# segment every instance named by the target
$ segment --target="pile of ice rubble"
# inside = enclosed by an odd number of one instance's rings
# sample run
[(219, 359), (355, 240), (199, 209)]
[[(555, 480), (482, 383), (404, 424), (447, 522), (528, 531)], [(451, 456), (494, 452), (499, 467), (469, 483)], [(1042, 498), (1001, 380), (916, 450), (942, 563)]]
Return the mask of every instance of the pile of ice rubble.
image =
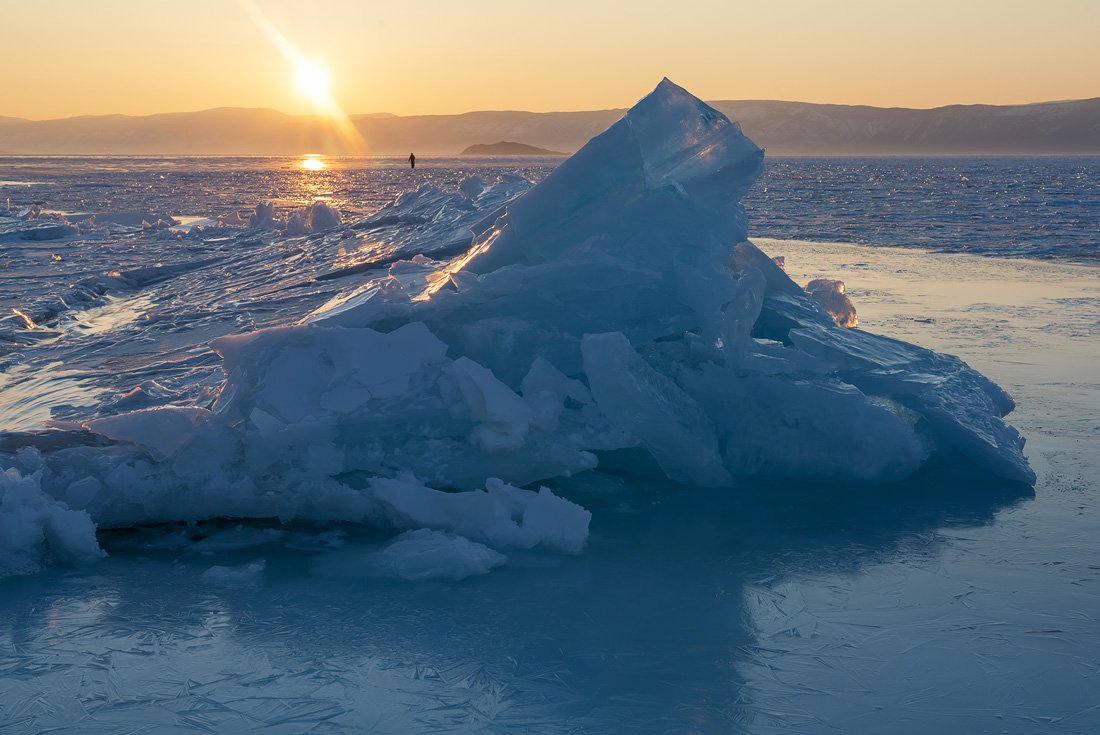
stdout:
[(589, 512), (537, 483), (599, 467), (602, 458), (693, 486), (733, 486), (744, 475), (883, 483), (906, 478), (934, 458), (961, 458), (1008, 480), (1034, 483), (1019, 434), (1000, 419), (1014, 407), (1006, 392), (957, 358), (863, 331), (840, 328), (823, 308), (749, 241), (741, 198), (759, 174), (764, 153), (725, 117), (668, 80), (538, 185), (474, 225), (472, 246), (448, 262), (416, 257), (328, 303), (301, 322), (215, 340), (227, 377), (215, 402), (207, 406), (149, 408), (91, 420), (83, 428), (99, 439), (42, 452), (28, 447), (9, 457), (0, 489), (0, 574), (29, 570), (44, 551), (66, 558), (95, 558), (94, 527), (217, 517), (270, 517), (368, 522), (420, 534), (397, 539), (420, 555), (472, 558), (479, 572), (502, 562), (508, 546), (581, 552), (588, 534)]

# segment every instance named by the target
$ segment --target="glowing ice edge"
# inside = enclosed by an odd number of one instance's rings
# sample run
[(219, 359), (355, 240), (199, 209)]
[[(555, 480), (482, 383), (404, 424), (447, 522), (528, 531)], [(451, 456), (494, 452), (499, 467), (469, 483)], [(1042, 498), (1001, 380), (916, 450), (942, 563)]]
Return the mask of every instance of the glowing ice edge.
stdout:
[[(761, 171), (763, 152), (722, 114), (667, 80), (538, 185), (476, 224), (469, 252), (441, 265), (419, 256), (333, 300), (303, 322), (214, 340), (227, 376), (213, 405), (151, 408), (90, 420), (84, 428), (110, 441), (104, 446), (70, 446), (44, 453), (24, 447), (0, 477), (0, 576), (30, 573), (49, 561), (81, 562), (101, 557), (94, 533), (100, 527), (221, 517), (309, 519), (377, 524), (408, 532), (379, 552), (318, 561), (318, 574), (460, 579), (503, 564), (509, 546), (580, 553), (588, 539), (589, 511), (537, 483), (596, 468), (601, 453), (616, 450), (684, 485), (731, 486), (744, 474), (879, 484), (908, 477), (934, 458), (959, 457), (1008, 480), (1034, 484), (1019, 433), (1001, 420), (1014, 406), (1005, 392), (959, 359), (859, 330), (840, 329), (820, 306), (747, 240), (747, 221), (740, 200)], [(211, 583), (231, 583), (261, 575), (262, 565), (210, 570)], [(403, 207), (421, 207), (422, 195), (405, 195), (384, 214), (400, 223)]]

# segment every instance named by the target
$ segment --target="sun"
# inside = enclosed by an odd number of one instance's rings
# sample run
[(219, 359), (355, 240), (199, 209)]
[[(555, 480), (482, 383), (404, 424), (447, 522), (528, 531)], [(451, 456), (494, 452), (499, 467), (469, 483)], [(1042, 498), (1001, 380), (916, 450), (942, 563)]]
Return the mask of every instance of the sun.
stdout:
[(329, 75), (325, 68), (317, 62), (306, 59), (301, 59), (296, 63), (295, 72), (295, 83), (299, 91), (316, 105), (324, 106), (331, 100)]

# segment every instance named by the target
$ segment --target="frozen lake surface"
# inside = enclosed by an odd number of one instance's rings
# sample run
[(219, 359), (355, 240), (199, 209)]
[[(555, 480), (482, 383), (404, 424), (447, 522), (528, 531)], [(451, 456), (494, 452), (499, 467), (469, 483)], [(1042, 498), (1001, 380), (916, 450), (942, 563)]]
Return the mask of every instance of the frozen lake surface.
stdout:
[[(734, 492), (651, 485), (597, 472), (576, 477), (571, 490), (594, 513), (589, 547), (578, 557), (529, 552), (489, 575), (453, 583), (319, 578), (315, 560), (340, 534), (345, 545), (374, 541), (355, 528), (308, 526), (232, 536), (233, 522), (205, 524), (189, 532), (225, 536), (222, 546), (173, 548), (173, 529), (128, 530), (103, 535), (110, 557), (89, 568), (52, 570), (0, 582), (1, 717), (16, 732), (409, 732), (847, 732), (1090, 733), (1100, 727), (1098, 607), (1100, 523), (1096, 493), (1100, 467), (1100, 385), (1097, 378), (1100, 284), (1092, 267), (761, 239), (764, 249), (784, 256), (795, 280), (822, 275), (845, 279), (866, 326), (959, 354), (1003, 383), (1020, 402), (1014, 419), (1029, 440), (1028, 454), (1040, 477), (1034, 494), (987, 478), (934, 473), (898, 486), (865, 489), (762, 481)], [(244, 574), (221, 581), (209, 569), (234, 566)]]
[[(1052, 259), (1100, 260), (1100, 157), (1066, 157), (832, 158), (790, 157), (767, 159), (762, 177), (745, 198), (755, 236), (880, 245), (914, 246), (960, 252)], [(464, 176), (511, 172), (537, 182), (561, 162), (563, 158), (419, 158), (416, 171), (410, 171), (404, 158), (323, 158), (324, 169), (306, 170), (309, 158), (209, 157), (56, 157), (0, 156), (0, 205), (7, 197), (15, 206), (39, 202), (51, 209), (68, 212), (140, 211), (185, 216), (215, 216), (268, 199), (283, 207), (300, 206), (321, 198), (349, 210), (372, 212), (400, 193), (427, 182), (452, 190)]]
[[(933, 466), (904, 481), (874, 486), (740, 477), (733, 488), (698, 488), (602, 469), (542, 483), (592, 512), (588, 543), (579, 555), (508, 548), (507, 559), (469, 550), (486, 575), (425, 580), (382, 550), (393, 535), (370, 525), (334, 522), (222, 519), (100, 528), (104, 560), (0, 579), (0, 733), (406, 733), (1092, 733), (1100, 730), (1100, 502), (1100, 281), (1096, 265), (1096, 161), (918, 163), (775, 161), (746, 205), (763, 209), (753, 220), (752, 238), (800, 284), (819, 277), (844, 280), (864, 328), (959, 356), (1006, 388), (1019, 404), (1009, 418), (1027, 439), (1026, 453), (1039, 478), (1034, 489), (955, 466)], [(450, 193), (474, 173), (509, 195), (550, 172), (551, 161), (431, 161), (414, 173), (382, 160), (367, 168), (347, 160), (310, 172), (293, 161), (0, 159), (0, 186), (17, 208), (41, 201), (49, 210), (98, 215), (91, 235), (0, 240), (0, 306), (8, 314), (0, 356), (0, 430), (15, 432), (117, 412), (128, 401), (207, 402), (224, 375), (210, 339), (298, 320), (381, 267), (417, 253), (417, 240), (381, 247), (386, 223), (354, 224), (402, 192), (430, 182)], [(321, 198), (353, 224), (290, 238), (213, 225), (216, 218), (272, 198), (279, 214)], [(988, 219), (946, 230), (920, 224), (972, 210), (955, 167), (990, 172), (1010, 198), (987, 201)], [(883, 213), (873, 199), (868, 170), (914, 190), (918, 179), (950, 199)], [(1046, 261), (787, 239), (800, 234), (905, 246), (912, 230), (964, 233), (924, 244), (954, 250), (1040, 256)], [(1006, 216), (1038, 221), (1027, 205), (1051, 214), (1046, 229), (1005, 243)], [(847, 192), (838, 199), (817, 184), (831, 169)], [(843, 204), (859, 232), (825, 215)], [(1038, 180), (1071, 193), (1062, 198), (1035, 194)], [(182, 224), (142, 230), (162, 215)], [(155, 379), (157, 387), (125, 397), (134, 386)], [(27, 435), (8, 433), (1, 453)], [(435, 254), (464, 244), (434, 242)]]

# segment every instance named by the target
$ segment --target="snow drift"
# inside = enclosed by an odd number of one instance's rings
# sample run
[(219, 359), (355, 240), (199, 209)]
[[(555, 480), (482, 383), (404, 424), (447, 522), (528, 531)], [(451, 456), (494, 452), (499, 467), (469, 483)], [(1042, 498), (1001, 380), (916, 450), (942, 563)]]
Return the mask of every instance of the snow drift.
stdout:
[[(451, 228), (413, 212), (444, 195), (434, 189), (404, 196), (372, 219), (384, 247), (407, 256), (296, 323), (220, 338), (212, 344), (224, 362), (225, 382), (209, 405), (150, 407), (87, 421), (84, 429), (106, 439), (106, 446), (71, 446), (42, 454), (30, 449), (5, 461), (14, 469), (0, 487), (4, 522), (23, 517), (38, 530), (23, 547), (27, 558), (42, 556), (44, 545), (87, 559), (85, 518), (106, 525), (221, 517), (302, 518), (376, 523), (400, 530), (430, 529), (435, 535), (408, 536), (362, 561), (378, 575), (463, 577), (504, 563), (497, 549), (542, 547), (575, 554), (585, 546), (590, 513), (538, 483), (596, 468), (604, 457), (690, 485), (733, 486), (739, 474), (878, 484), (902, 479), (934, 460), (967, 461), (1008, 480), (1034, 483), (1019, 434), (1001, 419), (1014, 407), (1006, 392), (956, 358), (858, 330), (845, 329), (750, 241), (740, 199), (760, 173), (764, 153), (723, 115), (667, 80), (538, 185), (486, 213), (464, 202), (483, 194), (476, 180), (453, 197)], [(459, 567), (438, 569), (452, 548)], [(9, 570), (33, 567), (8, 560)]]

